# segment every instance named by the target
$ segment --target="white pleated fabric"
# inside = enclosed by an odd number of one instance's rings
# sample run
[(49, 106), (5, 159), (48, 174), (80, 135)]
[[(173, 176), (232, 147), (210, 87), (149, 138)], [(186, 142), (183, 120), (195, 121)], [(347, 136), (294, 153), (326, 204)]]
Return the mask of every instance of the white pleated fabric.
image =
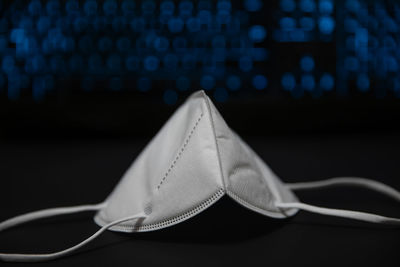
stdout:
[(343, 185), (360, 186), (375, 190), (400, 201), (400, 194), (397, 190), (381, 183), (367, 179), (350, 177), (330, 179), (323, 181), (289, 184), (284, 184), (242, 139), (230, 129), (211, 101), (202, 90), (193, 94), (172, 116), (131, 165), (112, 192), (102, 204), (50, 209), (15, 217), (0, 224), (0, 231), (33, 220), (64, 214), (86, 211), (96, 211), (95, 222), (101, 227), (96, 233), (77, 245), (59, 252), (44, 254), (12, 254), (0, 253), (0, 260), (29, 262), (51, 260), (70, 254), (93, 240), (107, 229), (126, 233), (152, 231), (171, 226), (196, 215), (213, 204), (225, 195), (247, 208), (264, 215), (279, 219), (290, 217), (300, 210), (376, 223), (400, 225), (400, 220), (364, 212), (325, 208), (301, 203), (292, 190), (312, 189), (331, 186)]

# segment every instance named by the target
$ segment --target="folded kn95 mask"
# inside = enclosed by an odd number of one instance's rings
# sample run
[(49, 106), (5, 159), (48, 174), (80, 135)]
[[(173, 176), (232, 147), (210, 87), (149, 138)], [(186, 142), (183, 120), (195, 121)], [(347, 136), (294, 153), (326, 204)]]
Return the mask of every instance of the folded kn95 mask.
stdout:
[(301, 210), (327, 215), (354, 219), (368, 222), (400, 225), (400, 219), (386, 217), (363, 212), (324, 208), (301, 203), (293, 192), (294, 190), (309, 189), (340, 185), (362, 186), (380, 192), (400, 201), (400, 192), (379, 182), (362, 178), (347, 177), (330, 179), (322, 181), (289, 184), (282, 182), (242, 139), (230, 129), (211, 101), (202, 90), (195, 93), (178, 109), (141, 153), (126, 172), (111, 194), (100, 204), (42, 210), (15, 217), (0, 223), (0, 231), (33, 220), (52, 216), (85, 211), (97, 211), (94, 220), (101, 228), (93, 235), (75, 246), (59, 252), (44, 254), (0, 254), (0, 259), (4, 261), (29, 262), (50, 260), (69, 254), (90, 242), (106, 230), (130, 233), (137, 232), (153, 231), (177, 224), (194, 216), (212, 205), (225, 195), (247, 208), (263, 215), (278, 219), (291, 217)]

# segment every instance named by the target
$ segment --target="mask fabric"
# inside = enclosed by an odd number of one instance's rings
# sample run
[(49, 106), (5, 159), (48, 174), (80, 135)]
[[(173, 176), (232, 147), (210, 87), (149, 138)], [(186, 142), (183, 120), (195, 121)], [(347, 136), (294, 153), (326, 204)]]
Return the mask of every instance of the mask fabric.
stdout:
[(188, 219), (203, 211), (225, 195), (247, 208), (263, 215), (278, 219), (288, 218), (296, 214), (299, 210), (375, 223), (400, 225), (400, 219), (381, 216), (364, 212), (324, 208), (306, 204), (299, 201), (293, 191), (344, 185), (367, 187), (400, 201), (400, 192), (382, 183), (364, 178), (347, 177), (330, 179), (322, 181), (287, 184), (283, 183), (241, 138), (230, 129), (211, 101), (203, 91), (198, 91), (191, 96), (172, 116), (136, 159), (104, 202), (99, 204), (49, 209), (38, 211), (15, 217), (0, 223), (0, 231), (30, 221), (53, 216), (88, 211), (97, 211), (94, 220), (101, 228), (94, 234), (82, 242), (63, 251), (46, 254), (0, 254), (0, 261), (33, 262), (51, 260), (70, 254), (93, 240), (106, 230), (130, 233), (152, 231), (168, 227)]

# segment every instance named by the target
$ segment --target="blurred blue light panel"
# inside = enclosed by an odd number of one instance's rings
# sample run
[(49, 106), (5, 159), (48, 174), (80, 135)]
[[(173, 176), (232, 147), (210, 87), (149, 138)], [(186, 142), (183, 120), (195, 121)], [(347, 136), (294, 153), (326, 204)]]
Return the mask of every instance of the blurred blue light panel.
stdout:
[(198, 12), (198, 17), (200, 21), (201, 24), (205, 24), (208, 25), (212, 22), (212, 16), (210, 11), (206, 10), (202, 10)]
[(156, 5), (154, 1), (150, 0), (147, 0), (143, 1), (141, 6), (142, 10), (142, 13), (145, 15), (152, 15), (154, 12), (156, 8)]
[(319, 9), (320, 13), (328, 15), (334, 12), (334, 7), (333, 0), (319, 0)]
[(181, 18), (177, 17), (175, 18), (171, 18), (168, 22), (168, 29), (169, 29), (171, 33), (178, 33), (182, 31), (184, 27), (184, 22)]
[(314, 30), (315, 26), (315, 22), (313, 18), (309, 17), (302, 17), (299, 21), (300, 26), (302, 29), (306, 31), (310, 31)]
[(386, 63), (385, 61), (386, 65), (385, 63), (386, 66), (388, 71), (393, 72), (398, 72), (399, 68), (397, 60), (395, 58), (391, 56), (390, 56), (386, 58)]
[(98, 5), (96, 0), (86, 0), (83, 7), (84, 11), (87, 16), (93, 16), (97, 14)]
[(320, 79), (320, 88), (326, 91), (331, 91), (333, 89), (334, 85), (334, 78), (331, 74), (327, 73), (326, 73), (322, 75)]
[(5, 52), (8, 46), (8, 38), (5, 36), (0, 35), (0, 53), (1, 53)]
[(137, 86), (138, 90), (142, 92), (146, 92), (150, 90), (152, 85), (151, 84), (151, 80), (149, 78), (145, 77), (140, 77), (142, 78), (139, 78), (137, 82)]
[(252, 80), (252, 83), (255, 89), (256, 88), (258, 90), (262, 90), (266, 88), (268, 84), (268, 82), (267, 78), (263, 75), (255, 75)]
[(199, 0), (197, 5), (197, 9), (200, 10), (210, 10), (212, 7), (211, 1), (207, 0)]
[(51, 21), (49, 17), (47, 16), (42, 16), (38, 19), (37, 23), (37, 27), (36, 25), (37, 31), (41, 34), (43, 34), (47, 32), (51, 25)]
[(190, 87), (191, 82), (189, 78), (185, 76), (180, 76), (176, 81), (176, 85), (178, 89), (178, 90), (182, 91), (186, 91), (191, 88)]
[(121, 70), (121, 57), (117, 54), (112, 54), (107, 58), (107, 62), (106, 63), (109, 70), (113, 72), (120, 72)]
[(368, 30), (364, 28), (358, 28), (355, 32), (355, 46), (356, 50), (362, 47), (364, 47), (368, 46)]
[(215, 85), (215, 78), (213, 76), (209, 75), (205, 75), (201, 78), (200, 82), (200, 86), (201, 84), (202, 89), (207, 90), (211, 90)]
[(225, 48), (226, 44), (226, 40), (224, 36), (220, 35), (215, 36), (212, 40), (212, 47), (217, 48)]
[(308, 91), (312, 91), (315, 87), (315, 80), (313, 75), (307, 74), (301, 76), (301, 84), (302, 88), (303, 88)]
[(281, 0), (280, 3), (280, 8), (285, 12), (293, 12), (296, 8), (296, 2), (293, 0)]
[(189, 18), (186, 25), (189, 32), (196, 32), (200, 31), (201, 27), (200, 20), (196, 17), (192, 17), (190, 18)]
[(263, 5), (263, 4), (262, 0), (244, 0), (244, 5), (247, 11), (254, 12), (260, 11)]
[(98, 42), (98, 50), (102, 52), (110, 51), (112, 49), (113, 43), (111, 39), (107, 37), (102, 37)]
[(134, 15), (135, 5), (135, 4), (134, 0), (124, 0), (121, 4), (121, 9), (124, 15), (126, 16), (130, 16)]
[(266, 37), (267, 33), (265, 27), (260, 25), (255, 25), (251, 27), (250, 27), (248, 35), (249, 35), (249, 37), (252, 41), (257, 43), (260, 42), (264, 41), (264, 40)]
[(22, 17), (20, 21), (19, 22), (19, 28), (21, 28), (27, 31), (29, 31), (33, 29), (33, 22), (31, 18), (27, 17)]
[(118, 9), (118, 5), (116, 1), (114, 0), (105, 0), (103, 4), (103, 11), (105, 15), (109, 16), (116, 15)]
[(268, 50), (267, 50), (264, 48), (251, 48), (250, 53), (251, 51), (251, 55), (254, 61), (263, 61), (267, 60), (268, 56)]
[(54, 49), (58, 49), (58, 47), (64, 51), (65, 52), (73, 52), (75, 49), (75, 41), (74, 39), (70, 37), (65, 37), (67, 38), (63, 38), (60, 40), (57, 38), (52, 38), (54, 39), (49, 38), (50, 46)]
[(305, 56), (301, 58), (300, 62), (300, 66), (302, 70), (306, 72), (310, 72), (314, 70), (315, 64), (313, 57), (309, 56)]
[(10, 55), (7, 55), (3, 57), (2, 64), (2, 70), (6, 73), (11, 73), (13, 70), (15, 66), (15, 61), (14, 57)]
[(24, 30), (19, 28), (16, 28), (12, 30), (10, 34), (10, 41), (14, 43), (19, 43), (23, 41), (25, 37), (25, 32)]
[(281, 80), (282, 88), (283, 86), (284, 90), (291, 91), (295, 89), (296, 85), (296, 80), (293, 74), (289, 73), (285, 73), (282, 77)]
[(230, 90), (235, 91), (239, 90), (241, 86), (241, 80), (238, 76), (234, 75), (230, 75), (227, 79), (226, 81), (226, 85)]
[(296, 22), (294, 18), (288, 17), (283, 17), (280, 21), (280, 26), (282, 30), (289, 31), (294, 30), (296, 27)]
[(172, 16), (174, 14), (175, 6), (174, 2), (169, 0), (165, 1), (163, 1), (160, 6), (160, 11), (162, 15), (168, 15)]
[(228, 99), (228, 95), (229, 97), (227, 90), (224, 88), (216, 88), (213, 95), (215, 100), (218, 102), (226, 102)]
[(67, 0), (65, 3), (65, 9), (68, 15), (78, 15), (79, 13), (79, 2), (76, 0)]
[(189, 54), (187, 54), (183, 56), (182, 61), (182, 68), (185, 70), (191, 70), (195, 68), (196, 66), (196, 58), (193, 56)]
[(115, 16), (112, 21), (112, 27), (115, 32), (118, 32), (123, 31), (127, 23), (124, 17), (116, 16)]
[(345, 6), (348, 10), (356, 13), (359, 9), (360, 8), (360, 4), (359, 4), (358, 0), (348, 0), (345, 2)]
[(74, 55), (72, 55), (69, 59), (69, 65), (71, 72), (76, 73), (78, 73), (84, 69), (84, 63), (83, 59), (80, 55), (76, 54)]
[(179, 13), (181, 17), (187, 18), (191, 16), (192, 15), (193, 7), (193, 3), (190, 1), (181, 1), (179, 4)]
[(28, 6), (28, 10), (29, 12), (32, 16), (36, 16), (40, 14), (42, 7), (41, 2), (38, 0), (34, 0), (30, 2)]
[(46, 4), (46, 11), (49, 16), (55, 16), (59, 14), (60, 12), (60, 4), (58, 0), (49, 0)]
[(369, 90), (370, 86), (370, 81), (368, 76), (367, 75), (367, 74), (362, 73), (358, 75), (357, 80), (357, 87), (358, 87), (360, 91), (364, 92)]
[(98, 54), (97, 53), (90, 55), (90, 56), (88, 60), (88, 64), (89, 70), (93, 73), (97, 73), (101, 71), (103, 66), (103, 60), (101, 56)]
[(349, 56), (351, 57), (346, 57), (344, 62), (344, 66), (346, 70), (350, 71), (354, 71), (354, 72), (359, 70), (359, 62), (357, 58), (355, 57)]
[(176, 103), (178, 99), (178, 95), (174, 90), (168, 89), (164, 91), (163, 98), (164, 102), (168, 105), (172, 105), (176, 104)]
[(144, 60), (144, 68), (148, 71), (156, 71), (158, 69), (159, 65), (159, 59), (155, 56), (147, 56)]
[(319, 28), (320, 32), (324, 34), (332, 34), (335, 28), (335, 22), (333, 18), (329, 16), (324, 16), (320, 17), (320, 18), (318, 22), (319, 26)]
[(315, 4), (314, 0), (300, 0), (299, 6), (301, 11), (302, 10), (303, 12), (307, 12), (309, 13), (314, 12), (316, 8), (316, 4)]
[(251, 58), (247, 56), (241, 56), (239, 60), (239, 68), (244, 72), (250, 72), (253, 67), (253, 62)]
[(168, 51), (169, 47), (169, 40), (167, 38), (160, 36), (162, 37), (157, 37), (154, 42), (154, 48), (159, 52), (164, 52)]
[(49, 61), (49, 63), (50, 71), (55, 74), (61, 73), (65, 73), (66, 72), (66, 68), (65, 61), (60, 55), (56, 55), (52, 57), (51, 57)]

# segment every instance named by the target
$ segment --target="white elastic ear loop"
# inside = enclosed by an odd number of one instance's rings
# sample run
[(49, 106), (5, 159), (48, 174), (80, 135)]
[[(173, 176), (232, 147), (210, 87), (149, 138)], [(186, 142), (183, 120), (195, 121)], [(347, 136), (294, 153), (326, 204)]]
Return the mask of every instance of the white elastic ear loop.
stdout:
[[(78, 244), (72, 247), (58, 252), (46, 254), (12, 254), (0, 253), (0, 260), (4, 261), (13, 262), (34, 262), (45, 261), (55, 259), (67, 255), (80, 248), (84, 246), (96, 238), (102, 233), (111, 227), (120, 223), (128, 221), (148, 217), (144, 212), (127, 217), (117, 220), (106, 225), (102, 227), (94, 234), (85, 240)], [(0, 224), (0, 231), (7, 229), (26, 222), (52, 216), (75, 213), (79, 212), (88, 211), (94, 211), (99, 210), (105, 206), (105, 203), (94, 205), (85, 205), (72, 207), (68, 207), (49, 209), (38, 211), (33, 212), (18, 216), (5, 221)]]
[[(296, 183), (286, 183), (285, 186), (293, 190), (313, 189), (318, 188), (343, 185), (348, 185), (364, 187), (379, 192), (392, 198), (400, 202), (400, 192), (393, 188), (380, 182), (364, 178), (350, 177), (342, 177), (338, 178), (335, 178), (319, 181)], [(279, 208), (296, 208), (315, 213), (352, 219), (369, 222), (376, 223), (396, 225), (400, 225), (400, 219), (382, 216), (370, 213), (338, 209), (334, 209), (315, 206), (299, 202), (276, 202), (275, 205)]]

